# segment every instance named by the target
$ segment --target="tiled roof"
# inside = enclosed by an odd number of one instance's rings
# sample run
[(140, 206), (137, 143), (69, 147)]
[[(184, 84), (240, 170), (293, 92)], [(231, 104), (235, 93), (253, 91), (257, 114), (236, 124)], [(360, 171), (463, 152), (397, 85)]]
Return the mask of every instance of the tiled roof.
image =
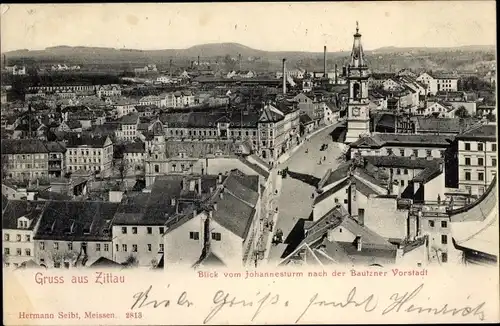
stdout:
[(427, 117), (420, 116), (416, 117), (417, 131), (430, 131), (446, 133), (459, 133), (461, 129), (461, 124), (460, 119), (450, 118), (438, 118), (431, 116)]
[(310, 116), (307, 114), (305, 113), (300, 115), (300, 123), (304, 125), (308, 125), (309, 124), (314, 123), (314, 122)]
[(431, 167), (438, 166), (442, 159), (432, 159), (411, 157), (393, 156), (363, 156), (364, 159), (371, 164), (377, 167), (401, 168), (416, 169), (425, 169)]
[(42, 201), (9, 200), (2, 215), (2, 229), (17, 229), (17, 218), (24, 216), (32, 221), (28, 230), (32, 230), (40, 217), (46, 206), (46, 202)]
[(319, 189), (343, 179), (347, 177), (348, 172), (350, 168), (350, 162), (344, 162), (338, 166), (337, 169), (333, 170), (328, 170), (328, 171), (318, 185), (318, 189)]
[(118, 267), (122, 268), (123, 266), (121, 264), (109, 259), (105, 257), (99, 257), (96, 261), (89, 266), (91, 268), (100, 268), (98, 269), (107, 268), (118, 268)]
[(452, 141), (452, 136), (440, 135), (412, 134), (402, 134), (382, 133), (378, 133), (368, 137), (364, 137), (349, 145), (352, 148), (360, 148), (364, 147), (375, 148), (380, 148), (384, 146), (421, 146), (425, 144), (426, 146), (432, 146), (447, 147)]
[(108, 138), (107, 136), (93, 135), (86, 135), (70, 134), (66, 136), (67, 141), (66, 146), (68, 148), (74, 148), (85, 145), (90, 147), (93, 148), (102, 148)]
[(425, 184), (441, 174), (443, 172), (439, 165), (440, 164), (437, 164), (433, 166), (430, 166), (426, 168), (413, 178), (414, 183), (415, 182), (420, 182)]
[(34, 237), (37, 240), (54, 240), (63, 239), (69, 241), (111, 241), (111, 222), (118, 207), (117, 203), (85, 201), (49, 201), (45, 210), (41, 218), (39, 227)]
[(166, 144), (166, 149), (168, 157), (178, 157), (181, 152), (185, 153), (187, 157), (196, 158), (205, 157), (219, 153), (224, 156), (233, 155), (237, 153), (239, 149), (240, 143), (235, 142), (231, 141), (212, 141), (208, 142), (192, 141), (186, 141), (168, 141)]
[[(1, 154), (19, 154), (48, 153), (49, 149), (46, 147), (47, 142), (41, 140), (35, 139), (18, 139), (14, 140), (10, 139), (3, 139), (1, 143)], [(51, 149), (54, 147), (50, 144)]]
[(123, 144), (123, 152), (126, 153), (144, 153), (145, 151), (145, 143), (141, 142), (134, 142), (132, 143), (127, 143)]
[(483, 124), (472, 128), (456, 136), (456, 140), (483, 140), (496, 141), (496, 128), (497, 128), (496, 124)]
[(123, 125), (126, 124), (137, 124), (138, 122), (139, 117), (137, 113), (130, 113), (130, 114), (123, 116), (119, 121), (119, 123)]

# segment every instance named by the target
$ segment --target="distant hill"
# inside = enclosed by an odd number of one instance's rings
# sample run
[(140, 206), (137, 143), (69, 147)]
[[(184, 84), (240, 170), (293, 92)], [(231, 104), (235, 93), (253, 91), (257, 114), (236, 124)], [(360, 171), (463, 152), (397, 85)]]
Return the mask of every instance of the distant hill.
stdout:
[[(85, 47), (57, 46), (39, 50), (30, 51), (25, 49), (12, 51), (4, 53), (9, 63), (24, 62), (28, 64), (41, 64), (62, 63), (94, 66), (107, 65), (132, 68), (151, 63), (156, 63), (159, 67), (167, 65), (171, 59), (177, 64), (184, 65), (200, 56), (202, 61), (209, 61), (224, 64), (226, 55), (236, 59), (241, 53), (245, 69), (275, 70), (280, 68), (282, 58), (287, 58), (288, 67), (302, 67), (306, 69), (321, 69), (323, 52), (287, 51), (266, 51), (255, 49), (236, 43), (213, 43), (193, 46), (186, 49), (145, 50), (133, 49), (120, 49), (101, 47)], [(463, 65), (478, 61), (487, 62), (495, 60), (495, 46), (463, 46), (450, 48), (436, 48), (414, 47), (407, 48), (385, 47), (365, 52), (373, 69), (382, 70), (407, 68), (418, 69), (456, 69)], [(349, 52), (328, 52), (328, 64), (331, 68), (335, 64), (342, 65), (347, 59)]]

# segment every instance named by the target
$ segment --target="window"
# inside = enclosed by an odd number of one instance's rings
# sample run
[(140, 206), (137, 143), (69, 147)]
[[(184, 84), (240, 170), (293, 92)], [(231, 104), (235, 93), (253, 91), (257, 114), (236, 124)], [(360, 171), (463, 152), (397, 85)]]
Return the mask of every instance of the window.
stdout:
[(387, 155), (389, 156), (393, 154), (393, 150), (389, 148), (387, 150)]
[(400, 149), (400, 156), (405, 156), (405, 150), (404, 149)]
[(10, 237), (9, 234), (5, 233), (7, 234), (4, 234), (4, 241), (10, 241)]
[(497, 144), (492, 144), (491, 146), (491, 150), (494, 152), (496, 152), (497, 148)]
[(401, 174), (401, 169), (398, 168), (396, 171), (396, 174), (399, 175)]
[(127, 244), (122, 244), (122, 250), (126, 252), (127, 250)]
[(443, 158), (444, 158), (445, 154), (445, 151), (444, 150), (440, 150), (440, 157)]
[(405, 185), (405, 181), (403, 180), (401, 180), (400, 183), (403, 188)]
[(107, 252), (109, 251), (109, 244), (104, 244), (104, 251)]
[(119, 250), (119, 246), (120, 245), (116, 244), (116, 249), (117, 253)]
[(73, 243), (68, 243), (68, 250), (73, 250)]
[(16, 236), (16, 241), (19, 242), (21, 241), (21, 236), (22, 235), (18, 234)]
[(430, 150), (426, 150), (426, 155), (427, 157), (431, 157), (432, 155), (432, 151)]
[(465, 143), (465, 150), (469, 151), (470, 149), (470, 143)]
[(132, 234), (137, 234), (137, 227), (132, 227)]
[(137, 245), (138, 244), (133, 244), (132, 247), (132, 252), (137, 252), (137, 248), (138, 250)]
[(147, 234), (152, 234), (152, 227), (147, 227)]
[(21, 256), (22, 254), (22, 249), (21, 248), (17, 248), (16, 250), (16, 254), (17, 256)]
[(100, 243), (96, 243), (96, 251), (100, 251), (101, 249), (101, 244)]
[(348, 202), (348, 200), (346, 199), (344, 199), (344, 204), (347, 204)]
[(483, 181), (484, 179), (484, 172), (478, 172), (478, 179), (479, 181)]
[(484, 150), (483, 145), (483, 143), (479, 143), (477, 144), (478, 150), (479, 151), (483, 151)]
[(25, 252), (26, 256), (31, 256), (31, 250), (29, 249), (25, 249)]
[(478, 158), (478, 164), (479, 166), (483, 166), (484, 164), (484, 159), (482, 158)]
[(491, 160), (492, 164), (490, 165), (495, 166), (497, 165), (497, 159), (496, 158), (492, 158)]
[(408, 169), (404, 169), (404, 174), (407, 175), (408, 175)]
[(213, 232), (212, 235), (212, 239), (217, 241), (221, 241), (221, 233)]
[(127, 227), (122, 227), (122, 234), (127, 234)]
[(465, 180), (470, 181), (471, 179), (471, 172), (465, 172)]
[(195, 240), (199, 240), (199, 232), (190, 232), (190, 234), (189, 238)]
[(164, 227), (159, 227), (159, 232), (160, 234), (164, 234)]
[(39, 246), (40, 250), (44, 250), (45, 249), (45, 245), (44, 242), (40, 242)]
[(441, 227), (443, 228), (447, 228), (447, 221), (441, 221)]
[(416, 157), (418, 157), (418, 150), (414, 149), (413, 151), (413, 155)]
[(164, 244), (159, 244), (159, 252), (164, 252)]
[(159, 173), (159, 165), (155, 165), (154, 168), (155, 173)]
[(447, 235), (441, 235), (441, 243), (443, 244), (447, 244)]
[(441, 253), (441, 261), (444, 263), (448, 262), (447, 261), (447, 253)]
[(10, 255), (10, 248), (4, 248), (4, 251), (5, 255)]
[(54, 248), (55, 250), (59, 250), (59, 243), (58, 242), (54, 242)]
[(151, 244), (147, 244), (147, 248), (148, 252), (151, 252), (152, 250), (152, 245)]
[(432, 227), (430, 228), (434, 227), (434, 221), (433, 220), (429, 220), (429, 227)]

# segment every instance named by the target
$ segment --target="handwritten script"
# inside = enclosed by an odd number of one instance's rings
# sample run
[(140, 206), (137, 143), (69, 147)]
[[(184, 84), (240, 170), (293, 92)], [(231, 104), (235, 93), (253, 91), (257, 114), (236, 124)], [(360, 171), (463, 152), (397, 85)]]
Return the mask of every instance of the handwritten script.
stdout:
[[(294, 322), (299, 324), (313, 309), (358, 309), (362, 313), (385, 315), (401, 313), (427, 314), (431, 315), (472, 316), (483, 322), (485, 318), (484, 308), (487, 302), (481, 302), (459, 307), (453, 307), (447, 303), (434, 306), (430, 304), (423, 306), (418, 303), (419, 293), (424, 289), (424, 284), (420, 284), (414, 290), (397, 292), (385, 298), (354, 287), (347, 294), (337, 293), (321, 294), (315, 293), (307, 300), (303, 299), (301, 294), (290, 298), (285, 298), (278, 293), (257, 291), (255, 295), (242, 298), (228, 291), (218, 290), (211, 296), (210, 309), (203, 320), (203, 324), (220, 321), (224, 314), (235, 308), (249, 310), (249, 321), (253, 321), (266, 310), (277, 311), (271, 307), (290, 310), (290, 315), (297, 313)], [(152, 309), (164, 309), (175, 305), (189, 309), (197, 309), (196, 304), (185, 291), (172, 295), (169, 290), (169, 285), (166, 287), (168, 294), (163, 293), (159, 288), (154, 294), (152, 284), (144, 291), (137, 292), (133, 296), (131, 310)], [(335, 295), (336, 299), (331, 299)]]

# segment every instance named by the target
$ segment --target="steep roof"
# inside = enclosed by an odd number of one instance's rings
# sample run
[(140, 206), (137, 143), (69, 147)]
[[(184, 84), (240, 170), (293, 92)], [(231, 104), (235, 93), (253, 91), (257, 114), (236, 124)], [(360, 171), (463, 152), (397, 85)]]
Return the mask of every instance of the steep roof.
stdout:
[(47, 142), (41, 140), (35, 139), (3, 139), (1, 143), (1, 150), (2, 154), (28, 154), (49, 153), (49, 149), (46, 147)]
[(496, 141), (496, 128), (497, 128), (496, 124), (481, 124), (483, 125), (476, 126), (456, 136), (456, 140), (479, 140)]
[(48, 201), (45, 209), (41, 218), (39, 227), (33, 239), (42, 240), (51, 240), (64, 239), (68, 241), (111, 241), (111, 222), (118, 207), (117, 203), (90, 201)]
[(411, 134), (400, 134), (382, 133), (378, 133), (371, 136), (362, 138), (350, 144), (350, 148), (380, 148), (386, 146), (421, 146), (425, 144), (426, 147), (446, 147), (451, 143), (452, 137), (444, 135)]
[(66, 136), (67, 141), (65, 146), (68, 148), (75, 148), (81, 146), (87, 146), (93, 148), (102, 148), (106, 142), (108, 138), (107, 136), (95, 135), (87, 135), (83, 134), (79, 135), (74, 133)]
[(28, 230), (33, 230), (37, 222), (40, 217), (46, 206), (46, 202), (40, 201), (11, 200), (9, 200), (3, 212), (2, 217), (2, 228), (7, 229), (17, 229), (17, 219), (23, 216), (31, 220)]

